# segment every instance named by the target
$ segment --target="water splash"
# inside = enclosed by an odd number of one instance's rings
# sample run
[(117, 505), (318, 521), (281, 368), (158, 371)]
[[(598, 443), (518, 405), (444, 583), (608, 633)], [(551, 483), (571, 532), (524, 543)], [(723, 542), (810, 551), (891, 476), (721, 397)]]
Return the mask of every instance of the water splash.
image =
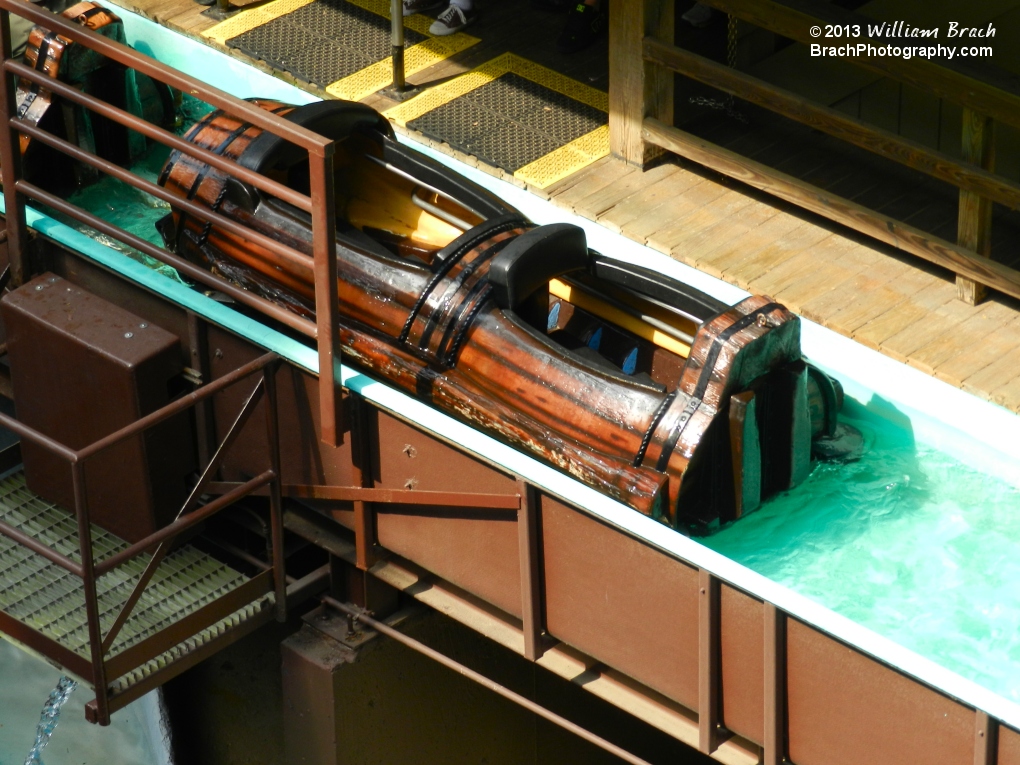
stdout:
[(53, 691), (51, 691), (43, 707), (37, 728), (35, 742), (25, 760), (24, 765), (44, 765), (41, 758), (41, 753), (48, 743), (58, 723), (61, 709), (77, 686), (77, 682), (66, 676), (62, 676)]

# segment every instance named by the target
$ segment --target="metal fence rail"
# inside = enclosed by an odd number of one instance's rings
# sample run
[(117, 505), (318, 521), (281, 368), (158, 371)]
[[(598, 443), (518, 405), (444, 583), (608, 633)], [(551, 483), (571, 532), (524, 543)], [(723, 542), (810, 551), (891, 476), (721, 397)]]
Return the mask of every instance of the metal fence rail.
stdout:
[[(12, 284), (15, 288), (27, 280), (25, 199), (37, 200), (180, 271), (189, 278), (209, 286), (317, 341), (320, 373), (319, 398), (323, 414), (321, 439), (335, 447), (342, 440), (342, 413), (339, 393), (338, 290), (336, 281), (334, 160), (334, 142), (286, 119), (204, 83), (62, 17), (17, 0), (0, 0), (0, 50), (3, 72), (0, 82), (0, 121), (8, 126), (0, 132), (0, 165), (3, 171)], [(191, 215), (247, 237), (280, 257), (314, 270), (316, 290), (316, 323), (301, 319), (268, 300), (264, 300), (45, 191), (24, 179), (18, 134), (30, 136), (73, 158), (187, 211)], [(308, 152), (311, 194), (304, 195), (228, 159), (194, 145), (144, 119), (58, 81), (13, 59), (10, 18), (11, 12), (129, 68), (189, 94), (288, 141)], [(246, 228), (192, 202), (176, 197), (159, 187), (17, 117), (17, 77), (40, 85), (57, 95), (246, 182), (312, 214), (312, 258), (277, 241)]]
[[(111, 681), (151, 661), (174, 646), (271, 591), (275, 596), (277, 618), (286, 615), (286, 586), (283, 555), (283, 536), (278, 449), (270, 449), (268, 468), (244, 484), (203, 505), (198, 504), (224, 456), (262, 398), (266, 398), (266, 432), (272, 443), (277, 434), (277, 406), (273, 377), (280, 361), (276, 354), (268, 353), (101, 439), (75, 451), (6, 414), (0, 414), (0, 425), (66, 461), (72, 474), (80, 560), (74, 560), (0, 519), (0, 532), (82, 580), (91, 660), (87, 667), (78, 659), (65, 664), (95, 687), (94, 723), (109, 724), (110, 714), (135, 696), (109, 698)], [(85, 464), (92, 457), (179, 414), (225, 390), (255, 376), (258, 381), (173, 522), (102, 561), (96, 561), (85, 482)], [(264, 486), (269, 489), (273, 560), (267, 572), (206, 605), (184, 619), (169, 626), (124, 651), (110, 656), (112, 646), (173, 542), (188, 529)], [(158, 546), (106, 634), (102, 634), (97, 581), (154, 547)], [(15, 636), (37, 650), (63, 661), (69, 652), (58, 641), (23, 626)]]

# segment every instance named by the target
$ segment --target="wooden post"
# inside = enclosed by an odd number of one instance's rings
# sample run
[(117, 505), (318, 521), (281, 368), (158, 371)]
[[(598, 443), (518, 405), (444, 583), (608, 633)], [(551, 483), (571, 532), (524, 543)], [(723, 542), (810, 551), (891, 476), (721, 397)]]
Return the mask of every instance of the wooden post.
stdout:
[[(959, 197), (958, 242), (960, 246), (986, 257), (990, 256), (991, 245), (992, 203), (989, 199), (961, 189)], [(963, 108), (963, 125), (962, 148), (964, 159), (988, 171), (994, 170), (994, 124), (992, 119), (967, 108)], [(986, 290), (984, 285), (958, 275), (956, 280), (960, 299), (972, 305), (980, 303), (985, 298)]]
[(674, 41), (674, 3), (670, 0), (619, 0), (613, 9), (609, 29), (609, 113), (610, 147), (613, 154), (632, 164), (642, 166), (661, 153), (663, 149), (642, 140), (642, 123), (646, 116), (653, 117), (668, 125), (673, 125), (673, 76), (670, 70), (644, 61), (642, 48), (644, 36), (651, 36), (671, 45)]

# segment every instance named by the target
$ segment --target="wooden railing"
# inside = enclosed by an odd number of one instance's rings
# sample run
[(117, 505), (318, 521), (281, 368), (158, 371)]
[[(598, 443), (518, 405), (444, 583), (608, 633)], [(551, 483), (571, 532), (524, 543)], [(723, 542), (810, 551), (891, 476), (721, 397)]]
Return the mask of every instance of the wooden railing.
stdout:
[[(856, 57), (843, 60), (957, 104), (963, 108), (962, 160), (928, 147), (701, 56), (675, 47), (672, 3), (655, 0), (622, 0), (622, 13), (618, 12), (610, 31), (610, 136), (612, 153), (634, 164), (643, 165), (665, 149), (957, 273), (960, 298), (973, 304), (982, 300), (986, 286), (1020, 299), (1020, 271), (991, 260), (992, 203), (1020, 210), (1020, 184), (994, 173), (993, 125), (996, 120), (1020, 127), (1020, 78), (969, 60), (935, 61), (922, 58)], [(955, 186), (959, 189), (957, 242), (952, 243), (719, 146), (673, 126), (673, 76), (675, 72)], [(805, 43), (820, 42), (809, 33), (812, 26), (857, 24), (866, 32), (869, 19), (822, 2), (800, 0), (703, 0), (707, 5), (775, 33)], [(855, 43), (891, 44), (862, 37), (851, 40)]]

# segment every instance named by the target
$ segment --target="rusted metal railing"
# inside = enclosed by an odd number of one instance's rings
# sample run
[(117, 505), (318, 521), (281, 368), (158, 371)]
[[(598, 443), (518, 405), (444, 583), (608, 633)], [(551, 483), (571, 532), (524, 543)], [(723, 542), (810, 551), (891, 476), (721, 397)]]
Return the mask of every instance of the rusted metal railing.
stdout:
[[(27, 238), (25, 207), (28, 198), (42, 203), (178, 270), (182, 275), (221, 292), (318, 342), (321, 439), (334, 447), (342, 442), (338, 308), (333, 166), (334, 142), (294, 123), (171, 68), (69, 20), (19, 0), (0, 0), (0, 47), (3, 75), (0, 79), (0, 121), (8, 127), (0, 132), (0, 165), (3, 169), (9, 251), (13, 287), (24, 283), (31, 276), (25, 253)], [(169, 192), (159, 186), (17, 117), (16, 78), (40, 85), (58, 96), (214, 167), (309, 213), (312, 220), (312, 264), (316, 286), (316, 322), (308, 321), (110, 223), (24, 180), (18, 134), (25, 134), (67, 155), (171, 204), (194, 216), (240, 235), (284, 259), (307, 265), (307, 255)], [(198, 147), (141, 118), (17, 62), (12, 55), (9, 14), (13, 13), (44, 27), (115, 62), (189, 94), (292, 143), (309, 153), (310, 195), (304, 195), (220, 155)]]
[[(261, 400), (265, 398), (266, 432), (271, 444), (277, 441), (277, 403), (273, 379), (280, 357), (270, 352), (176, 400), (154, 412), (81, 449), (74, 450), (7, 415), (0, 414), (0, 425), (66, 461), (72, 473), (75, 517), (77, 521), (80, 562), (53, 549), (5, 522), (0, 520), (0, 532), (82, 580), (90, 646), (90, 661), (88, 665), (53, 639), (23, 626), (16, 631), (19, 639), (48, 656), (54, 657), (95, 686), (96, 700), (87, 710), (92, 721), (108, 725), (111, 713), (138, 695), (141, 689), (115, 699), (109, 697), (110, 681), (145, 664), (169, 649), (271, 591), (275, 593), (277, 618), (286, 617), (286, 585), (283, 556), (283, 536), (279, 449), (270, 448), (268, 467), (255, 477), (204, 505), (198, 505), (223, 457)], [(257, 375), (258, 379), (229, 430), (177, 514), (173, 522), (103, 560), (95, 560), (85, 482), (85, 466), (88, 459), (179, 414), (222, 391)], [(245, 496), (265, 488), (269, 489), (273, 561), (267, 570), (189, 616), (111, 657), (109, 651), (154, 573), (176, 539), (187, 530)], [(102, 634), (97, 580), (148, 551), (157, 547), (107, 633)], [(145, 685), (145, 690), (156, 682), (158, 671)]]

